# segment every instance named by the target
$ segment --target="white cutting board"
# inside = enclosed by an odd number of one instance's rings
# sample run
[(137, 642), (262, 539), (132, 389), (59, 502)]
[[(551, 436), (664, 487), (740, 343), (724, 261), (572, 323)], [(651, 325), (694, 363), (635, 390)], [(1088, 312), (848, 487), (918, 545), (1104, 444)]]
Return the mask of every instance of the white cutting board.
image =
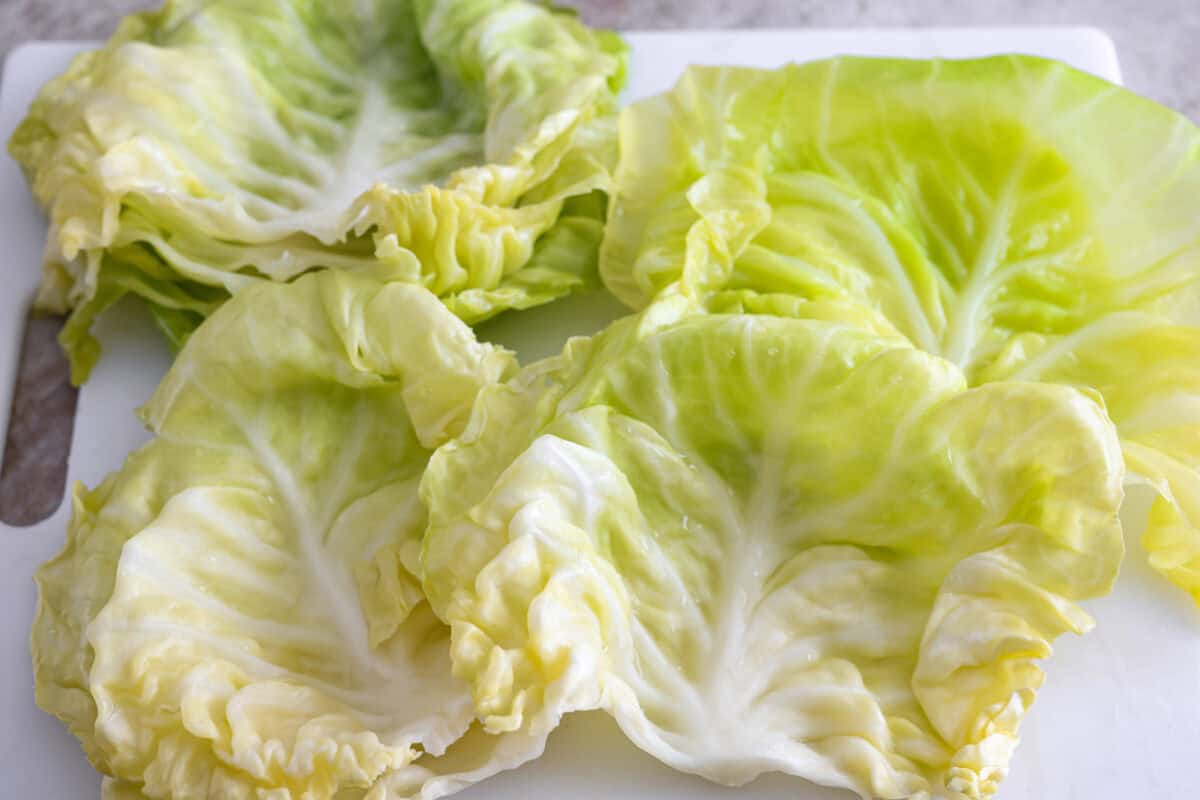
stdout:
[[(1061, 640), (999, 800), (1173, 800), (1198, 796), (1194, 772), (1200, 751), (1200, 615), (1184, 595), (1151, 574), (1134, 541), (1115, 595), (1089, 605), (1100, 625), (1089, 637)], [(632, 99), (669, 88), (688, 63), (730, 63), (768, 67), (846, 53), (918, 57), (967, 57), (1014, 51), (1055, 57), (1115, 81), (1120, 77), (1114, 47), (1102, 32), (1082, 28), (639, 33), (628, 36), (634, 48), (628, 95)], [(61, 547), (69, 509), (63, 506), (50, 519), (26, 529), (0, 530), (0, 800), (85, 800), (98, 797), (98, 779), (63, 726), (34, 707), (27, 637), (35, 599), (32, 572)], [(464, 798), (508, 800), (531, 798), (788, 798), (792, 800), (844, 800), (853, 796), (775, 774), (734, 792), (667, 769), (626, 742), (606, 716), (591, 713), (570, 718), (550, 742), (545, 758), (463, 793)], [(164, 345), (135, 307), (127, 305), (106, 316), (98, 330), (106, 352), (80, 396), (68, 479), (94, 484), (146, 438), (131, 410), (146, 399), (169, 362)], [(0, 156), (0, 395), (0, 427), (6, 426), (23, 318), (36, 286), (45, 226), (14, 163)], [(536, 321), (538, 334), (523, 341), (512, 318), (489, 323), (484, 334), (517, 348), (526, 359), (558, 349), (546, 332), (589, 333), (619, 312), (614, 302), (595, 294), (527, 312), (521, 322)], [(7, 140), (40, 85), (62, 70), (81, 44), (29, 44), (10, 54), (0, 92), (0, 139)]]

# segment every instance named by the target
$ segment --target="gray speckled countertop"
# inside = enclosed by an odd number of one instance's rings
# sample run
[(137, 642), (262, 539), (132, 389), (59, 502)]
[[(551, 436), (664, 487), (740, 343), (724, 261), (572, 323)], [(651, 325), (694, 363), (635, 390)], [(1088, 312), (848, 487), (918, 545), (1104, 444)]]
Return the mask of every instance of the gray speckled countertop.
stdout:
[[(1104, 29), (1115, 41), (1127, 86), (1200, 120), (1200, 80), (1196, 79), (1200, 37), (1200, 0), (898, 0), (557, 0), (579, 9), (588, 23), (619, 29), (654, 29), (760, 27), (890, 27), (1085, 24)], [(65, 476), (64, 454), (69, 446), (76, 395), (67, 383), (65, 365), (53, 339), (58, 324), (52, 320), (32, 321), (27, 329), (18, 392), (30, 414), (16, 407), (0, 479), (0, 516), (7, 522), (28, 524), (47, 515), (57, 506)], [(0, 59), (21, 42), (33, 40), (101, 39), (109, 34), (123, 14), (159, 5), (145, 0), (0, 0)]]
[[(1196, 78), (1200, 38), (1200, 0), (844, 0), (835, 3), (828, 0), (556, 0), (561, 4), (578, 8), (591, 24), (621, 29), (763, 27), (954, 26), (1081, 24), (1097, 26), (1113, 36), (1129, 87), (1200, 120), (1200, 80)], [(123, 14), (159, 5), (143, 0), (0, 0), (0, 57), (20, 42), (38, 39), (81, 39), (106, 37)]]

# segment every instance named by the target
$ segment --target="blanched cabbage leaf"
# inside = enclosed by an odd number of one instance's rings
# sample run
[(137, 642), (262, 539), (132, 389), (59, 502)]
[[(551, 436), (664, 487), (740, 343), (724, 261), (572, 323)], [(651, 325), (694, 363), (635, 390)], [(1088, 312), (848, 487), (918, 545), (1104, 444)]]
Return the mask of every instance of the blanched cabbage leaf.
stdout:
[(431, 513), (423, 554), (425, 590), (436, 612), (452, 626), (455, 672), (470, 682), (487, 730), (545, 733), (569, 710), (605, 707), (635, 743), (673, 767), (737, 786), (766, 771), (782, 771), (870, 796), (986, 798), (1005, 774), (1021, 722), (1043, 677), (1038, 665), (1059, 633), (1086, 631), (1091, 621), (1075, 602), (1109, 591), (1123, 552), (1119, 522), (1123, 472), (1117, 436), (1099, 403), (1071, 387), (1034, 383), (995, 383), (971, 389), (953, 363), (846, 323), (762, 315), (680, 314), (681, 304), (659, 303), (590, 340), (575, 340), (560, 357), (531, 365), (506, 384), (484, 387), (466, 432), (434, 453), (420, 488)]
[(316, 267), (356, 270), (426, 285), (471, 323), (508, 308), (534, 305), (570, 292), (583, 281), (575, 263), (543, 262), (535, 275), (522, 272), (540, 238), (553, 228), (564, 200), (607, 187), (615, 149), (615, 92), (623, 80), (625, 47), (614, 34), (590, 31), (570, 15), (518, 0), (373, 0), (355, 3), (315, 3), (298, 0), (169, 0), (161, 11), (130, 16), (104, 48), (78, 57), (65, 74), (45, 87), (9, 144), (51, 220), (39, 306), (58, 312), (74, 309), (73, 329), (64, 336), (78, 382), (84, 379), (98, 352), (87, 330), (91, 319), (116, 296), (129, 291), (143, 296), (171, 341), (179, 342), (227, 295), (264, 278), (283, 281)]
[(502, 378), (514, 367), (510, 353), (476, 342), (470, 330), (424, 288), (325, 271), (285, 285), (261, 283), (237, 295), (196, 332), (143, 413), (156, 437), (92, 492), (77, 488), (66, 550), (38, 572), (40, 600), (32, 638), (38, 703), (67, 722), (106, 781), (106, 796), (164, 798), (434, 798), (539, 754), (539, 740), (467, 733), (475, 718), (469, 687), (450, 675), (449, 629), (433, 615), (416, 577), (426, 514), (416, 491), (431, 449), (462, 429), (479, 388)]
[(1134, 94), (1055, 62), (1025, 56), (956, 62), (845, 58), (777, 70), (693, 68), (672, 92), (630, 108), (622, 119), (622, 152), (612, 222), (603, 247), (601, 269), (607, 285), (636, 308), (667, 287), (695, 298), (741, 297), (743, 306), (772, 311), (797, 300), (861, 306), (864, 314), (885, 318), (917, 346), (960, 365), (972, 385), (1013, 378), (1059, 382), (1098, 389), (1120, 431), (1131, 479), (1158, 491), (1145, 538), (1153, 565), (1200, 600), (1200, 211), (1200, 131), (1185, 118)]

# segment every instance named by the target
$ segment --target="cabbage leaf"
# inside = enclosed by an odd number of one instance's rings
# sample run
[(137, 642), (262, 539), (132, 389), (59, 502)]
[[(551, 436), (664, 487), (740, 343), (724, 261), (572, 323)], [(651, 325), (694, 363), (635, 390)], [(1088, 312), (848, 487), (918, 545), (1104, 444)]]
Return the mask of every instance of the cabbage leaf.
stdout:
[(1005, 774), (1021, 721), (1035, 696), (1052, 638), (1092, 625), (1076, 601), (1109, 591), (1124, 550), (1117, 513), (1122, 498), (1123, 467), (1116, 431), (1093, 396), (1054, 384), (1003, 382), (970, 389), (958, 366), (890, 337), (818, 317), (691, 313), (685, 304), (662, 301), (593, 338), (573, 340), (561, 356), (528, 366), (510, 381), (483, 388), (466, 431), (434, 453), (420, 487), (431, 517), (423, 549), (424, 588), (436, 612), (452, 626), (455, 671), (470, 683), (487, 731), (544, 735), (568, 711), (604, 707), (638, 746), (676, 768), (735, 786), (774, 770), (880, 797), (988, 798)]
[(76, 489), (66, 549), (37, 573), (40, 598), (32, 639), (38, 703), (64, 720), (106, 779), (105, 796), (163, 798), (434, 798), (540, 754), (541, 741), (520, 735), (499, 738), (469, 730), (475, 719), (469, 686), (451, 676), (448, 627), (432, 614), (417, 577), (426, 514), (416, 491), (431, 450), (463, 428), (478, 389), (505, 376), (515, 367), (511, 353), (476, 342), (470, 330), (424, 288), (326, 271), (286, 284), (257, 283), (224, 305), (193, 335), (142, 415), (156, 436), (94, 490)]
[(169, 0), (161, 10), (129, 16), (102, 50), (85, 53), (41, 92), (9, 144), (51, 220), (39, 306), (58, 313), (74, 309), (72, 328), (64, 337), (77, 382), (84, 380), (99, 351), (88, 331), (91, 320), (120, 293), (143, 295), (169, 338), (179, 344), (223, 297), (262, 279), (284, 281), (315, 268), (348, 269), (421, 284), (446, 299), (469, 322), (559, 297), (582, 284), (577, 265), (545, 262), (535, 275), (522, 273), (540, 238), (553, 229), (564, 200), (607, 188), (615, 147), (615, 92), (623, 82), (625, 46), (614, 34), (588, 30), (570, 15), (517, 0), (382, 0), (334, 4), (284, 0)]
[(621, 154), (610, 226), (600, 260), (606, 284), (631, 306), (641, 307), (660, 291), (679, 292), (721, 308), (721, 297), (735, 297), (742, 308), (773, 313), (797, 301), (861, 307), (860, 315), (884, 318), (916, 346), (961, 366), (972, 386), (1004, 379), (1052, 381), (1099, 390), (1121, 434), (1131, 480), (1157, 491), (1144, 538), (1153, 565), (1200, 601), (1200, 260), (1200, 131), (1184, 117), (1114, 85), (1056, 62), (1013, 56), (967, 61), (913, 61), (843, 58), (775, 70), (692, 68), (672, 92), (631, 107), (621, 119)]

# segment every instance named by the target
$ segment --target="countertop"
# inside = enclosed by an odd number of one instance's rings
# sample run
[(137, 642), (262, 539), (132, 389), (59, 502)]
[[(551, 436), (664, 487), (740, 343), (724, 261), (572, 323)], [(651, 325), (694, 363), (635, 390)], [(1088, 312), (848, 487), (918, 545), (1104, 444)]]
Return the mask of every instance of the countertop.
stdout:
[[(656, 0), (557, 0), (558, 4), (576, 7), (589, 24), (619, 29), (651, 29), (765, 27), (890, 27), (1085, 24), (1103, 28), (1115, 41), (1128, 87), (1200, 120), (1200, 81), (1196, 77), (1197, 44), (1200, 40), (1200, 0), (990, 0), (983, 2), (940, 0)], [(56, 320), (32, 320), (27, 329), (15, 407), (0, 477), (0, 519), (16, 524), (30, 524), (52, 512), (61, 497), (76, 397), (67, 381), (65, 364), (53, 340), (59, 324)], [(108, 35), (122, 15), (159, 5), (145, 0), (0, 0), (0, 59), (24, 40), (101, 39)]]
[[(1128, 87), (1200, 120), (1200, 82), (1197, 78), (1196, 54), (1200, 51), (1200, 2), (1196, 0), (895, 0), (609, 0), (556, 0), (557, 4), (577, 8), (589, 24), (619, 29), (654, 29), (764, 27), (888, 27), (1083, 24), (1099, 27), (1114, 38)], [(97, 39), (106, 37), (123, 14), (160, 5), (146, 0), (0, 0), (0, 58), (20, 42), (37, 39)]]

